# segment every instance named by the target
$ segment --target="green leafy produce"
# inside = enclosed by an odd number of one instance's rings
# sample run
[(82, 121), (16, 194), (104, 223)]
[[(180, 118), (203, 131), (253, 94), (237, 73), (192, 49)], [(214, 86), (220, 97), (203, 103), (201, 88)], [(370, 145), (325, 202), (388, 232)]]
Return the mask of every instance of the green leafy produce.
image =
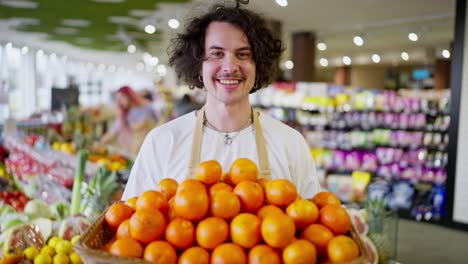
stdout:
[(81, 200), (81, 191), (82, 183), (84, 179), (85, 172), (85, 168), (88, 155), (89, 154), (87, 150), (78, 150), (77, 157), (77, 159), (78, 165), (76, 169), (76, 173), (73, 186), (71, 203), (71, 207), (70, 214), (73, 215), (79, 213), (80, 206)]

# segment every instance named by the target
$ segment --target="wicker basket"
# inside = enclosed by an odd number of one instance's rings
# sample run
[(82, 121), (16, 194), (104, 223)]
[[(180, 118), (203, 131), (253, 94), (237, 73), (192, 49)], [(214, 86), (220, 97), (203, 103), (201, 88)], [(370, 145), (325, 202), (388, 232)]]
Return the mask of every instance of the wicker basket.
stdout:
[[(130, 264), (149, 264), (151, 263), (140, 259), (114, 256), (100, 249), (113, 238), (114, 234), (105, 223), (104, 215), (107, 210), (107, 208), (85, 233), (81, 237), (74, 246), (75, 251), (82, 257), (84, 263), (101, 264), (113, 264), (117, 263)], [(350, 262), (341, 264), (365, 264), (370, 263), (369, 256), (367, 249), (360, 238), (353, 225), (350, 231), (351, 237), (357, 242), (360, 252), (360, 257)]]
[(110, 230), (105, 221), (104, 216), (107, 208), (98, 218), (92, 225), (81, 237), (74, 246), (74, 250), (82, 257), (84, 263), (97, 264), (113, 264), (117, 263), (130, 264), (150, 264), (150, 262), (145, 261), (141, 259), (134, 258), (113, 256), (107, 252), (100, 249), (112, 239), (115, 233)]

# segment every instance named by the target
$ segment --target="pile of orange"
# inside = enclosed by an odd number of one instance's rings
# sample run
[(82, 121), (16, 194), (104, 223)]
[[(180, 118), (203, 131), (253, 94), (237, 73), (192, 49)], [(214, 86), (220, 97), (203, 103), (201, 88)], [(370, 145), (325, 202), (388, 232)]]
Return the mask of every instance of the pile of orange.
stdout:
[(299, 196), (294, 185), (286, 179), (266, 180), (257, 178), (258, 169), (255, 163), (248, 159), (241, 158), (235, 161), (228, 172), (223, 174), (220, 164), (213, 160), (200, 163), (193, 178), (184, 181), (180, 185), (173, 179), (163, 179), (154, 190), (148, 191), (123, 203), (113, 204), (104, 215), (109, 228), (115, 232), (115, 238), (102, 248), (113, 255), (140, 258), (150, 262), (168, 264), (175, 263), (185, 264), (192, 263), (269, 263), (296, 263), (347, 262), (359, 257), (359, 249), (355, 241), (348, 235), (351, 227), (351, 220), (337, 197), (329, 192), (321, 192), (306, 200)]

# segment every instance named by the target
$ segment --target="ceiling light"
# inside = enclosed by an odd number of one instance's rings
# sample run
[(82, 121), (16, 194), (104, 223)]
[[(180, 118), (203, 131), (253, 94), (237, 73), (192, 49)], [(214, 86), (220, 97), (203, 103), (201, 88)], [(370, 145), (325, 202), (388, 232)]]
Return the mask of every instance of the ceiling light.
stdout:
[(21, 53), (24, 55), (28, 53), (28, 49), (29, 50), (27, 46), (25, 46), (21, 49)]
[(286, 69), (290, 70), (294, 68), (294, 63), (290, 60), (286, 60), (288, 61), (285, 61), (284, 65)]
[(11, 42), (10, 42), (6, 44), (5, 48), (7, 49), (11, 49), (13, 46)]
[(319, 61), (320, 65), (323, 67), (327, 67), (328, 65), (328, 60), (325, 58), (321, 58)]
[(31, 1), (23, 0), (2, 0), (4, 1), (0, 1), (0, 5), (1, 5), (14, 8), (18, 8), (33, 9), (37, 8), (38, 4), (39, 3)]
[(153, 25), (147, 25), (146, 27), (145, 25), (144, 31), (149, 34), (151, 34), (155, 33), (156, 29)]
[(401, 57), (404, 61), (408, 61), (409, 59), (409, 54), (406, 52), (401, 52)]
[(320, 42), (317, 44), (317, 48), (322, 51), (325, 51), (327, 49), (327, 45), (325, 43), (321, 42)]
[(415, 33), (412, 32), (408, 34), (408, 39), (412, 41), (417, 41), (418, 39), (418, 35)]
[(59, 27), (54, 29), (55, 33), (59, 34), (68, 35), (73, 35), (78, 33), (78, 29), (74, 28)]
[(180, 24), (178, 20), (176, 19), (170, 19), (168, 22), (168, 26), (174, 29), (177, 29), (178, 28)]
[(343, 63), (346, 65), (350, 65), (351, 63), (352, 62), (350, 57), (348, 56), (344, 56), (342, 59)]
[(62, 21), (62, 25), (70, 27), (87, 27), (91, 24), (90, 21), (82, 19), (63, 19)]
[(276, 2), (279, 6), (284, 7), (286, 7), (288, 5), (288, 1), (286, 0), (276, 0)]
[(167, 70), (165, 66), (166, 65), (161, 65), (163, 64), (159, 65), (158, 65), (156, 69), (157, 73), (161, 76), (165, 76), (167, 74)]
[(381, 61), (381, 57), (377, 54), (373, 54), (371, 58), (374, 63), (379, 63)]
[(364, 41), (362, 37), (360, 36), (355, 36), (353, 39), (354, 44), (358, 46), (362, 46), (364, 43)]
[(90, 38), (84, 37), (79, 37), (81, 38), (76, 38), (76, 42), (80, 44), (86, 45), (89, 44), (90, 44), (94, 41)]
[(132, 54), (136, 52), (136, 48), (135, 45), (131, 44), (129, 44), (127, 49), (128, 53), (131, 53)]
[(450, 54), (451, 55), (449, 50), (445, 49), (442, 51), (442, 56), (445, 58), (450, 58)]

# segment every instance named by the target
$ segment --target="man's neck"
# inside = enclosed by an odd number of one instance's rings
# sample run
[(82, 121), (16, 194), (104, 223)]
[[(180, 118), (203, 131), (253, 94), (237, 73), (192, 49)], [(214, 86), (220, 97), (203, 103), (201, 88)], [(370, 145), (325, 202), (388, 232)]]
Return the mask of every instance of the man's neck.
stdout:
[(251, 107), (248, 101), (242, 103), (230, 105), (218, 104), (209, 104), (208, 101), (205, 105), (205, 117), (209, 124), (215, 129), (222, 132), (233, 132), (238, 131), (248, 126), (252, 123), (251, 114)]

